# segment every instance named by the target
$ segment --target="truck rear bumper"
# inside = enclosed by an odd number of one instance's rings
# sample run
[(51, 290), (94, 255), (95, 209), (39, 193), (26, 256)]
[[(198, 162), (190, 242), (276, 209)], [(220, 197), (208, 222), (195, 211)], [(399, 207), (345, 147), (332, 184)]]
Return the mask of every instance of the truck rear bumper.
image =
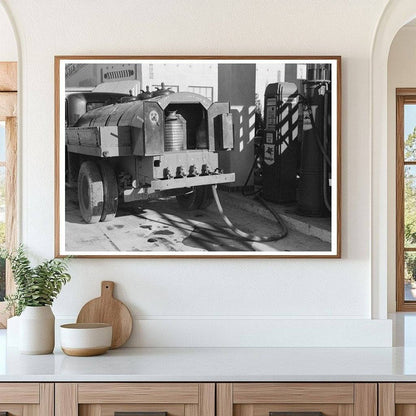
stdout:
[(230, 173), (226, 174), (219, 174), (190, 177), (178, 178), (162, 180), (155, 180), (151, 181), (151, 185), (148, 187), (133, 188), (124, 191), (124, 202), (131, 202), (139, 200), (144, 200), (158, 195), (156, 194), (166, 191), (170, 191), (199, 186), (227, 183), (231, 183), (235, 181), (235, 173)]
[(178, 188), (187, 188), (195, 186), (199, 186), (216, 184), (234, 182), (235, 180), (235, 173), (230, 173), (228, 174), (223, 174), (209, 175), (190, 177), (179, 178), (163, 180), (155, 180), (151, 182), (151, 188), (156, 191), (160, 191)]

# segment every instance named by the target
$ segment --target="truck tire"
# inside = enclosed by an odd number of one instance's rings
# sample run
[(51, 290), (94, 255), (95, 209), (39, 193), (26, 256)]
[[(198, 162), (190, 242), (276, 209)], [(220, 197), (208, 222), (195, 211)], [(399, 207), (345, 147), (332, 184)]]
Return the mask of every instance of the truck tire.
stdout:
[(212, 203), (213, 199), (212, 191), (210, 184), (205, 186), (201, 186), (190, 188), (193, 190), (186, 194), (182, 195), (175, 196), (181, 208), (188, 211), (191, 210), (204, 209), (208, 207)]
[(104, 201), (103, 209), (100, 220), (103, 222), (106, 221), (112, 221), (115, 217), (117, 212), (118, 206), (118, 185), (116, 176), (114, 170), (110, 164), (110, 163), (104, 160), (99, 161), (99, 166), (102, 178), (103, 183)]
[(96, 223), (100, 221), (103, 210), (104, 202), (104, 191), (103, 182), (99, 167), (95, 162), (90, 161), (86, 161), (81, 164), (78, 176), (78, 198), (81, 215), (86, 223)]

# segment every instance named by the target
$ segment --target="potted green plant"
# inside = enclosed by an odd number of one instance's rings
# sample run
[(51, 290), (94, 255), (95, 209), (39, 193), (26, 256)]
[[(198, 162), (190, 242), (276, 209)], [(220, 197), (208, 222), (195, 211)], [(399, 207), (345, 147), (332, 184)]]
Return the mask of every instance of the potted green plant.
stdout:
[(70, 279), (67, 262), (68, 258), (46, 260), (36, 266), (32, 266), (23, 246), (19, 246), (16, 250), (9, 251), (2, 250), (0, 256), (9, 260), (16, 287), (16, 293), (5, 297), (8, 307), (15, 315), (19, 316), (19, 352), (27, 354), (44, 354), (51, 353), (54, 348), (54, 340), (55, 318), (51, 309), (51, 305), (63, 287)]

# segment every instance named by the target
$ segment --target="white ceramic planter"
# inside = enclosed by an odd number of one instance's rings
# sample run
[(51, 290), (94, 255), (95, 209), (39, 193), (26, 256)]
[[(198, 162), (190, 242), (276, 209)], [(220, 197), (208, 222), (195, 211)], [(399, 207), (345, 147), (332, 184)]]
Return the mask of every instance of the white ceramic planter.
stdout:
[(55, 318), (50, 306), (41, 306), (35, 307), (27, 306), (20, 316), (19, 323), (19, 351), (23, 354), (48, 354), (53, 352), (55, 340), (55, 336), (54, 332), (55, 326)]

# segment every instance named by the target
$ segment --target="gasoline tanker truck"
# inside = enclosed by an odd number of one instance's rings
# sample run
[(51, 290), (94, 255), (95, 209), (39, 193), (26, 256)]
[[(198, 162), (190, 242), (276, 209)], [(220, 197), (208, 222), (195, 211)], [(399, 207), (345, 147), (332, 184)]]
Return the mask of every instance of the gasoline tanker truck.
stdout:
[(203, 96), (189, 92), (174, 92), (163, 86), (152, 93), (148, 89), (135, 97), (120, 94), (87, 92), (66, 94), (66, 129), (65, 134), (66, 156), (66, 182), (77, 186), (79, 207), (82, 217), (86, 223), (112, 220), (115, 216), (120, 202), (130, 203), (155, 198), (175, 196), (181, 208), (187, 210), (206, 208), (212, 201), (212, 185), (235, 182), (235, 174), (231, 172), (225, 173), (219, 167), (219, 152), (233, 150), (233, 125), (229, 102), (214, 102)]

